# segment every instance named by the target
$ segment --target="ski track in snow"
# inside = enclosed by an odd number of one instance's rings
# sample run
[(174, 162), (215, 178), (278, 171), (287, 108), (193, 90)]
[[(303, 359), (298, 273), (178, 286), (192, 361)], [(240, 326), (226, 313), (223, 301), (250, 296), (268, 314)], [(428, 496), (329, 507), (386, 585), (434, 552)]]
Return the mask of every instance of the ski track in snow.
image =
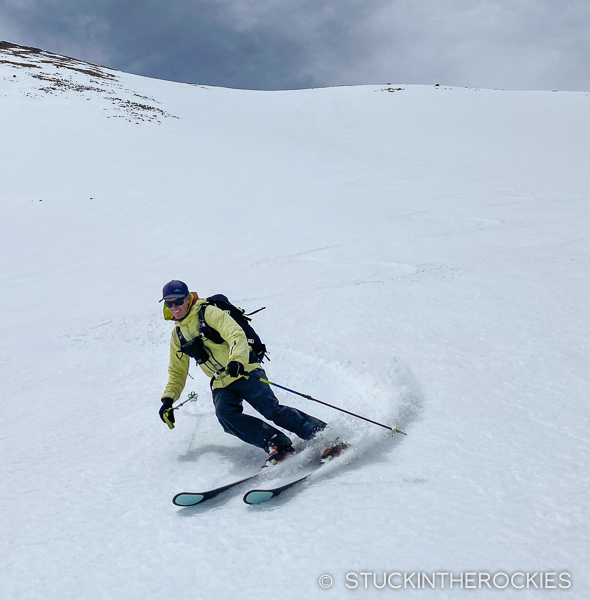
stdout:
[[(329, 248), (319, 248), (283, 257), (279, 257), (265, 261), (261, 261), (252, 265), (255, 267), (269, 263), (293, 263), (300, 262), (335, 263), (346, 270), (353, 270), (363, 272), (357, 278), (344, 280), (336, 283), (303, 289), (305, 292), (351, 286), (380, 284), (393, 282), (402, 284), (416, 282), (425, 279), (438, 279), (459, 276), (463, 270), (459, 268), (437, 263), (409, 264), (390, 261), (376, 261), (323, 258), (318, 255)], [(248, 298), (247, 301), (263, 301), (269, 298), (276, 298), (280, 295), (271, 295), (263, 297)]]

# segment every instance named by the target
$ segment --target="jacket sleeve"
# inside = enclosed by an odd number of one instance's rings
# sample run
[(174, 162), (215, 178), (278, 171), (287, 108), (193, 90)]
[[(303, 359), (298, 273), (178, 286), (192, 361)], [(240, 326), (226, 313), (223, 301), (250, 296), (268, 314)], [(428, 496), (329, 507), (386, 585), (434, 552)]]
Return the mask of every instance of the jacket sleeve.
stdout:
[(238, 324), (230, 315), (213, 305), (208, 305), (204, 314), (206, 322), (217, 331), (229, 346), (229, 353), (227, 363), (233, 361), (237, 361), (246, 366), (249, 362), (250, 350), (246, 336), (243, 330)]
[(164, 392), (161, 398), (167, 397), (171, 398), (175, 401), (179, 399), (185, 386), (189, 370), (189, 356), (180, 352), (180, 342), (175, 329), (171, 334), (170, 349), (170, 354), (168, 371), (169, 375), (168, 383)]

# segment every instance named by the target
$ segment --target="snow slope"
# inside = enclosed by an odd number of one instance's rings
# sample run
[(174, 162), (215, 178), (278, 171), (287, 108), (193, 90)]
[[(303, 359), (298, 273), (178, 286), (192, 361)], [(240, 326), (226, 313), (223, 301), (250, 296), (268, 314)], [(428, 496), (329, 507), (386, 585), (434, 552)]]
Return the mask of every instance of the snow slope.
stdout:
[[(387, 596), (435, 598), (589, 598), (589, 435), (590, 95), (586, 93), (526, 92), (395, 85), (271, 92), (223, 89), (151, 80), (4, 43), (0, 47), (0, 199), (2, 203), (0, 361), (2, 421), (0, 428), (0, 598), (5, 599), (106, 599), (377, 598)], [(206, 380), (195, 367), (185, 391), (197, 390), (201, 399), (177, 412), (177, 428), (170, 432), (158, 419), (159, 398), (166, 382), (170, 325), (161, 319), (160, 290), (171, 278), (181, 278), (202, 296), (222, 292), (249, 311), (266, 305), (254, 324), (272, 352), (266, 373), (274, 381), (391, 425), (398, 421), (409, 436), (390, 438), (385, 430), (279, 391), (280, 400), (326, 419), (354, 446), (343, 458), (323, 468), (312, 481), (261, 507), (247, 507), (235, 493), (194, 509), (175, 509), (170, 500), (177, 491), (207, 489), (252, 472), (265, 456), (224, 433), (215, 420)], [(464, 573), (517, 575), (505, 589), (472, 588)], [(403, 573), (454, 573), (453, 587), (439, 574), (436, 588), (415, 589), (416, 576), (403, 589)], [(319, 585), (324, 574), (333, 578), (330, 590)], [(296, 471), (297, 462), (276, 475)]]

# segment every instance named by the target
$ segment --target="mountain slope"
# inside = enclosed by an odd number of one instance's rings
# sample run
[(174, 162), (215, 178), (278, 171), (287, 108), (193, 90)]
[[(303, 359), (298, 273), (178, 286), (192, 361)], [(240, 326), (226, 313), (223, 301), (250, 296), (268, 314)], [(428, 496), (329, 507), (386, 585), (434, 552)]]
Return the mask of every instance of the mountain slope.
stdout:
[[(586, 598), (590, 585), (581, 560), (588, 548), (588, 336), (589, 95), (584, 93), (519, 92), (422, 86), (371, 86), (278, 92), (231, 90), (150, 80), (3, 42), (0, 46), (0, 194), (4, 226), (0, 268), (2, 397), (2, 586), (8, 598), (247, 598), (254, 594), (288, 599), (346, 593), (346, 574), (405, 572), (570, 572), (569, 598)], [(159, 398), (165, 385), (170, 325), (161, 319), (160, 290), (172, 278), (183, 279), (203, 297), (221, 291), (249, 311), (267, 305), (254, 324), (272, 352), (267, 371), (272, 380), (379, 421), (399, 424), (410, 435), (394, 442), (381, 429), (280, 392), (280, 400), (327, 419), (354, 447), (313, 482), (264, 507), (248, 508), (235, 495), (198, 509), (177, 511), (169, 501), (178, 490), (212, 487), (257, 469), (265, 454), (223, 433), (214, 416), (206, 379), (194, 368), (187, 389), (199, 392), (199, 403), (181, 408), (176, 429), (170, 432), (158, 419)], [(504, 597), (543, 598), (547, 590), (508, 586)], [(456, 586), (421, 590), (424, 597), (449, 598), (466, 594)], [(360, 577), (358, 594), (379, 595), (371, 577), (366, 591)], [(324, 573), (333, 576), (332, 593), (317, 584)]]

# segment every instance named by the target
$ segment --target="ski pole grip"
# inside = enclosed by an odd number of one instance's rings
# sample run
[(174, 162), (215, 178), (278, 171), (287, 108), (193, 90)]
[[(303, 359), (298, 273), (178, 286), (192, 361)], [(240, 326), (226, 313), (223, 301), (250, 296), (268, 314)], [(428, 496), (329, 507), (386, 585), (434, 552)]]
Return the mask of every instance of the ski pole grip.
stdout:
[(174, 424), (169, 418), (169, 413), (175, 409), (172, 408), (167, 411), (164, 412), (163, 417), (166, 424), (169, 428), (170, 429), (174, 429), (175, 425)]

